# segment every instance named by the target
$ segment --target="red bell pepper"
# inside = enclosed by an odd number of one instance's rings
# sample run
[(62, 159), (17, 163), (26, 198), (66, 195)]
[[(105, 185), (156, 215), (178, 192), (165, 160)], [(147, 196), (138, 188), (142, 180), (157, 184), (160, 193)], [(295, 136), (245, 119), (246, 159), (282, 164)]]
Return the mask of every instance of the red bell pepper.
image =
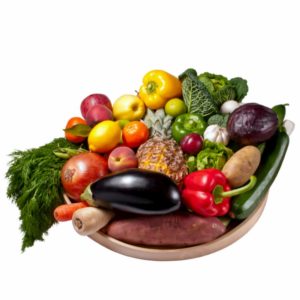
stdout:
[(182, 197), (186, 206), (196, 213), (204, 217), (223, 216), (227, 214), (230, 208), (230, 197), (243, 193), (251, 189), (256, 184), (256, 177), (252, 175), (248, 184), (235, 190), (231, 190), (226, 178), (224, 174), (218, 169), (210, 168), (212, 169), (205, 169), (193, 172), (188, 175), (184, 178), (184, 187), (182, 191)]

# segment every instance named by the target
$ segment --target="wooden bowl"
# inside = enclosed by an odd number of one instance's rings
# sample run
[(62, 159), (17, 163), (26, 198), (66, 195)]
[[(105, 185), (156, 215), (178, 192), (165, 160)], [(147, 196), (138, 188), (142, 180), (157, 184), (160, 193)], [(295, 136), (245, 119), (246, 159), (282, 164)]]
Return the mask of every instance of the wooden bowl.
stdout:
[[(141, 259), (160, 261), (171, 261), (189, 259), (204, 256), (222, 249), (232, 244), (246, 234), (255, 224), (257, 222), (263, 211), (267, 201), (267, 195), (265, 195), (259, 205), (251, 215), (246, 219), (215, 240), (207, 243), (194, 246), (179, 248), (153, 248), (131, 245), (107, 236), (104, 232), (99, 231), (89, 236), (91, 239), (105, 247), (118, 253), (128, 256)], [(69, 198), (65, 195), (64, 195), (66, 203), (71, 203)]]

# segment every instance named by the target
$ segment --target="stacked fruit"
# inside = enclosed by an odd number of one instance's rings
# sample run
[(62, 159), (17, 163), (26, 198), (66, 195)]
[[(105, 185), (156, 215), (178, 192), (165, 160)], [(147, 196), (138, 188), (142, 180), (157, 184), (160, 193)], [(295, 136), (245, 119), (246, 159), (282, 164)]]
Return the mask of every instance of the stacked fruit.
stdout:
[(100, 154), (107, 158), (109, 172), (113, 172), (138, 167), (144, 169), (161, 172), (171, 177), (176, 183), (180, 183), (188, 172), (183, 153), (180, 147), (172, 137), (171, 130), (172, 122), (176, 116), (186, 112), (186, 104), (179, 98), (182, 94), (181, 83), (179, 79), (163, 71), (151, 71), (144, 77), (144, 81), (138, 95), (124, 95), (120, 97), (113, 104), (105, 94), (91, 94), (81, 102), (81, 111), (83, 118), (75, 117), (68, 121), (65, 131), (66, 140), (76, 143), (82, 143), (87, 139), (88, 149), (92, 152)]
[[(84, 99), (81, 104), (81, 111), (83, 118), (73, 118), (68, 122), (66, 130), (66, 139), (72, 142), (81, 143), (87, 138), (88, 151), (70, 158), (63, 167), (61, 174), (62, 183), (67, 196), (76, 201), (83, 201), (82, 206), (91, 206), (78, 209), (78, 203), (69, 206), (74, 227), (79, 234), (91, 234), (101, 229), (120, 211), (135, 214), (129, 218), (113, 221), (104, 229), (111, 236), (130, 243), (154, 246), (185, 246), (206, 242), (214, 239), (226, 231), (226, 226), (220, 221), (219, 217), (235, 218), (244, 219), (253, 211), (276, 176), (288, 145), (288, 139), (283, 125), (285, 109), (285, 105), (279, 105), (271, 109), (256, 103), (239, 104), (248, 92), (247, 82), (241, 78), (234, 78), (230, 80), (223, 76), (206, 73), (199, 75), (193, 69), (189, 69), (178, 78), (164, 71), (158, 70), (151, 71), (144, 76), (138, 95), (123, 95), (112, 104), (105, 94), (93, 94)], [(271, 167), (268, 156), (278, 154), (277, 163)], [(61, 206), (55, 210), (55, 216), (59, 220)], [(267, 158), (262, 159), (261, 153), (266, 147)], [(281, 150), (281, 154), (274, 153), (274, 145)], [(263, 176), (269, 172), (273, 173), (272, 178)], [(231, 204), (231, 197), (235, 197), (235, 202)], [(177, 220), (181, 220), (180, 227)], [(258, 177), (260, 182), (256, 185)]]

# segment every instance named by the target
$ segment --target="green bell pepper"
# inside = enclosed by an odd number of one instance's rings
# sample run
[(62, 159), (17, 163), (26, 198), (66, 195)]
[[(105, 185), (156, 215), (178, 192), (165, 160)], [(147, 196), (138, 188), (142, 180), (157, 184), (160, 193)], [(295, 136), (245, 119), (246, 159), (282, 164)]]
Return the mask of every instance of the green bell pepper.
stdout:
[(186, 113), (186, 114), (179, 115), (175, 120), (172, 126), (172, 137), (179, 143), (182, 138), (186, 135), (190, 133), (196, 133), (202, 136), (207, 126), (206, 122), (203, 117), (199, 114), (190, 113)]

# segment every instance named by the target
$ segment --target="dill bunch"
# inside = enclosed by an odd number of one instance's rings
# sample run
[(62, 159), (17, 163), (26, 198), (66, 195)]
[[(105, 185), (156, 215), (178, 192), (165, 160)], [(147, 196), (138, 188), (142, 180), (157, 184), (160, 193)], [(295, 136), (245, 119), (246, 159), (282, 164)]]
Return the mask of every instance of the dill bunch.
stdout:
[(21, 223), (20, 228), (23, 234), (22, 251), (32, 246), (36, 240), (44, 241), (43, 237), (48, 231), (52, 225), (56, 222), (53, 216), (53, 211), (56, 207), (64, 202), (63, 197), (63, 190), (60, 179), (60, 172), (66, 160), (54, 154), (54, 151), (60, 148), (69, 148), (74, 149), (79, 147), (69, 142), (64, 138), (56, 138), (51, 142), (40, 147), (31, 149), (24, 151), (15, 151), (10, 154), (11, 159), (6, 176), (9, 182), (7, 190), (7, 196), (16, 204), (20, 211), (20, 219)]

